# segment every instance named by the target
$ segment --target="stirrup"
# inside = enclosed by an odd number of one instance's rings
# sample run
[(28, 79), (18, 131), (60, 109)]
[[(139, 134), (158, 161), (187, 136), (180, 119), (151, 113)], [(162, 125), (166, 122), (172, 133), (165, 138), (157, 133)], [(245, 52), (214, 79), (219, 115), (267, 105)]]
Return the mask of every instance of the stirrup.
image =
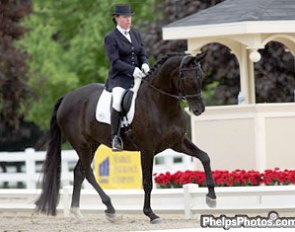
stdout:
[(123, 140), (117, 135), (115, 135), (112, 141), (112, 151), (116, 152), (121, 151), (123, 151), (124, 147), (123, 149)]

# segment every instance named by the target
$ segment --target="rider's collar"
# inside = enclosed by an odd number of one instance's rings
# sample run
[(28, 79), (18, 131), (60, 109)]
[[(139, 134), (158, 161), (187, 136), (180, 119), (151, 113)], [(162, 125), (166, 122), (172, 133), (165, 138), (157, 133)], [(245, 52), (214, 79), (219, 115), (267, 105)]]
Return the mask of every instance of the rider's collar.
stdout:
[(129, 33), (130, 29), (130, 28), (126, 30), (126, 29), (124, 29), (118, 25), (116, 27), (124, 36), (126, 31)]

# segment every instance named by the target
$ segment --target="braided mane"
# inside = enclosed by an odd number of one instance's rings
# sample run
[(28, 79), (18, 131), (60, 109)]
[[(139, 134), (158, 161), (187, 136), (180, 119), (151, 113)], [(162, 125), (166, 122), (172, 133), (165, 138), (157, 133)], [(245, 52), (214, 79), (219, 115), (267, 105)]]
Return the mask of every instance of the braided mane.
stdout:
[(166, 62), (169, 58), (177, 56), (182, 56), (185, 54), (181, 53), (170, 53), (166, 55), (159, 60), (157, 62), (150, 70), (146, 77), (144, 79), (148, 81), (149, 81), (152, 75)]

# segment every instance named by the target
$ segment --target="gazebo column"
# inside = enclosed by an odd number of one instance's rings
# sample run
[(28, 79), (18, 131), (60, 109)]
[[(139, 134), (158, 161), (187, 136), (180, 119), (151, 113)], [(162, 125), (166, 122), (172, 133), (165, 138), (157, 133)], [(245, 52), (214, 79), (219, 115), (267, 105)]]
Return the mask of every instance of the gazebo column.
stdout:
[(248, 69), (248, 79), (249, 93), (248, 91), (249, 97), (249, 104), (254, 104), (256, 103), (255, 88), (255, 79), (254, 64), (252, 60), (250, 59), (250, 55), (251, 51), (249, 50), (247, 50), (247, 54), (248, 62), (247, 61)]
[(247, 50), (245, 46), (241, 46), (240, 54), (239, 55), (237, 54), (240, 66), (240, 90), (245, 99), (245, 103), (248, 104), (255, 104), (256, 101), (255, 96), (255, 86), (254, 71), (254, 67), (253, 62), (249, 59), (250, 54), (252, 51)]

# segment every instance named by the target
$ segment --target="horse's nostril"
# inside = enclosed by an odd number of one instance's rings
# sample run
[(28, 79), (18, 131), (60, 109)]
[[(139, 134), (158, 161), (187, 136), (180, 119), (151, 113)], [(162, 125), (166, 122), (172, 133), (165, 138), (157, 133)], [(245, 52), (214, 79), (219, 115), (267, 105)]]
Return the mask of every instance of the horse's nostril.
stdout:
[(198, 110), (194, 110), (193, 113), (198, 116), (199, 115), (202, 113), (197, 109)]

